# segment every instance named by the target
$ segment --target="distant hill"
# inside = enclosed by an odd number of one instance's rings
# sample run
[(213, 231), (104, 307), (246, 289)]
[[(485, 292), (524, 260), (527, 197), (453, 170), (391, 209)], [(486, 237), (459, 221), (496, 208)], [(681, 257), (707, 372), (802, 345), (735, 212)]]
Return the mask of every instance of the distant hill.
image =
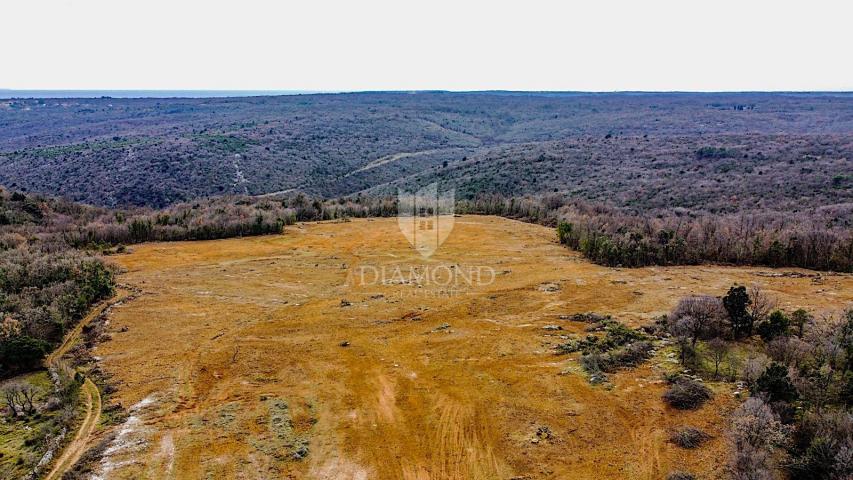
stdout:
[(325, 197), (393, 191), (439, 181), (456, 187), (460, 195), (470, 197), (483, 192), (510, 195), (559, 192), (636, 209), (683, 207), (713, 211), (811, 208), (853, 202), (853, 94), (795, 93), (689, 94), (615, 93), (611, 94), (486, 92), (458, 93), (434, 92), (402, 92), (223, 98), (113, 98), (0, 100), (0, 183), (11, 189), (63, 195), (73, 200), (108, 206), (141, 205), (159, 207), (204, 196), (298, 191)]

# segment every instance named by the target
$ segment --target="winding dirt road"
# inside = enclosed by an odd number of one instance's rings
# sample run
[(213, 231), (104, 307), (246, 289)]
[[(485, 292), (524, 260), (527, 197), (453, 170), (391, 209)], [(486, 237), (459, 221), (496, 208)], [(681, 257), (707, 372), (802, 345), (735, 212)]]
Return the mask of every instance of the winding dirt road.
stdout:
[(100, 393), (96, 385), (87, 377), (81, 387), (81, 394), (85, 396), (86, 408), (86, 414), (73, 440), (67, 446), (48, 475), (45, 476), (45, 480), (53, 480), (62, 478), (62, 475), (73, 466), (85, 451), (89, 439), (93, 433), (100, 419), (100, 415), (102, 410), (102, 405)]
[[(85, 378), (80, 390), (86, 406), (86, 413), (72, 441), (67, 445), (49, 473), (45, 476), (45, 480), (54, 480), (62, 478), (63, 474), (73, 466), (85, 451), (89, 440), (98, 424), (102, 410), (102, 403), (99, 389), (89, 378)], [(46, 358), (45, 365), (49, 368), (55, 367), (57, 362), (71, 349), (77, 341), (84, 327), (90, 323), (112, 306), (127, 299), (130, 294), (126, 289), (118, 289), (113, 297), (100, 303), (68, 333), (60, 346)]]

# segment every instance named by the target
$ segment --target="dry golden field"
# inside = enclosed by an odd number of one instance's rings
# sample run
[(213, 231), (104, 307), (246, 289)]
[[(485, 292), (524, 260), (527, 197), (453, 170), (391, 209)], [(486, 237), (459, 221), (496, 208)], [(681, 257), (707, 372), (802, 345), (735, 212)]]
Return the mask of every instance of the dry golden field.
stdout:
[[(817, 313), (835, 311), (853, 302), (853, 276), (770, 276), (762, 268), (694, 267), (620, 269), (597, 267), (557, 244), (553, 229), (492, 217), (456, 217), (454, 231), (432, 257), (424, 260), (407, 242), (394, 219), (308, 224), (288, 228), (284, 235), (215, 241), (139, 245), (129, 254), (112, 257), (126, 270), (120, 281), (142, 290), (137, 299), (111, 309), (108, 330), (112, 338), (94, 351), (119, 390), (110, 397), (130, 410), (99, 467), (103, 477), (124, 479), (277, 478), (355, 479), (661, 479), (671, 470), (682, 469), (716, 479), (722, 471), (727, 448), (721, 434), (725, 414), (737, 404), (729, 384), (712, 385), (716, 399), (695, 412), (675, 411), (663, 404), (661, 370), (674, 367), (662, 351), (642, 367), (610, 376), (611, 386), (590, 386), (573, 356), (556, 356), (551, 349), (563, 335), (583, 332), (584, 325), (560, 319), (560, 315), (582, 312), (605, 313), (636, 327), (671, 309), (680, 297), (694, 292), (721, 295), (734, 283), (763, 285), (786, 308), (804, 307)], [(687, 423), (707, 430), (715, 438), (698, 450), (682, 450), (667, 442), (669, 430)], [(408, 281), (411, 267), (418, 274), (431, 271), (442, 284), (452, 271), (462, 279), (457, 290), (427, 279)], [(542, 329), (556, 323), (563, 331)]]

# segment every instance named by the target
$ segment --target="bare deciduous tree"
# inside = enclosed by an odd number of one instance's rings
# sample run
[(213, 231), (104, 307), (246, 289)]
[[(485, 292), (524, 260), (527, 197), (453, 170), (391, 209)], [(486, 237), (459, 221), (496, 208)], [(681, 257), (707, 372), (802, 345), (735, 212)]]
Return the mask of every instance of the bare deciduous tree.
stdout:
[(728, 355), (729, 351), (729, 344), (721, 338), (717, 337), (708, 342), (708, 349), (715, 366), (714, 378), (717, 378), (719, 374), (719, 369), (720, 365)]
[(811, 353), (813, 346), (797, 337), (791, 337), (779, 336), (771, 341), (767, 346), (767, 352), (774, 360), (797, 368)]
[(845, 342), (848, 336), (847, 329), (848, 319), (844, 316), (824, 316), (810, 323), (804, 334), (804, 340), (813, 346), (812, 353), (812, 358), (818, 366), (827, 364), (836, 369), (844, 366), (846, 358)]
[(786, 430), (779, 420), (777, 415), (760, 398), (751, 397), (733, 412), (731, 420), (731, 428), (727, 434), (732, 447), (732, 457), (729, 464), (732, 478), (739, 480), (769, 480), (773, 478), (775, 449), (786, 441)]
[(703, 295), (682, 298), (670, 316), (671, 333), (677, 336), (687, 336), (691, 342), (691, 346), (695, 348), (696, 342), (700, 339), (717, 337), (722, 333), (724, 326), (725, 310), (720, 299), (712, 296)]
[(24, 399), (22, 394), (23, 386), (20, 382), (8, 382), (2, 389), (5, 402), (8, 408), (10, 416), (16, 417), (23, 411), (24, 403)]
[(744, 363), (743, 372), (743, 379), (748, 385), (753, 386), (758, 379), (764, 372), (770, 362), (766, 356), (758, 354), (760, 355), (749, 356)]
[(758, 285), (752, 285), (749, 291), (749, 297), (751, 301), (747, 308), (749, 315), (753, 318), (753, 322), (756, 324), (766, 320), (772, 311), (775, 310), (778, 303), (775, 298), (769, 295)]
[(34, 402), (37, 393), (37, 389), (32, 385), (28, 383), (20, 383), (21, 406), (25, 414), (30, 415), (34, 414), (36, 410)]

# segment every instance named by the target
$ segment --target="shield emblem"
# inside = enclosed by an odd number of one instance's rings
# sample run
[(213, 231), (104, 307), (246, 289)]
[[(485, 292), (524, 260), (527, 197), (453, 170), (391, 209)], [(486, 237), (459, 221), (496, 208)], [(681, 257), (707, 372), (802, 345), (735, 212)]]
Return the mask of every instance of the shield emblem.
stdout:
[(437, 183), (433, 183), (412, 194), (398, 189), (398, 212), (397, 217), (400, 230), (412, 246), (425, 258), (429, 258), (447, 238), (452, 230), (454, 223), (455, 189), (439, 192)]

